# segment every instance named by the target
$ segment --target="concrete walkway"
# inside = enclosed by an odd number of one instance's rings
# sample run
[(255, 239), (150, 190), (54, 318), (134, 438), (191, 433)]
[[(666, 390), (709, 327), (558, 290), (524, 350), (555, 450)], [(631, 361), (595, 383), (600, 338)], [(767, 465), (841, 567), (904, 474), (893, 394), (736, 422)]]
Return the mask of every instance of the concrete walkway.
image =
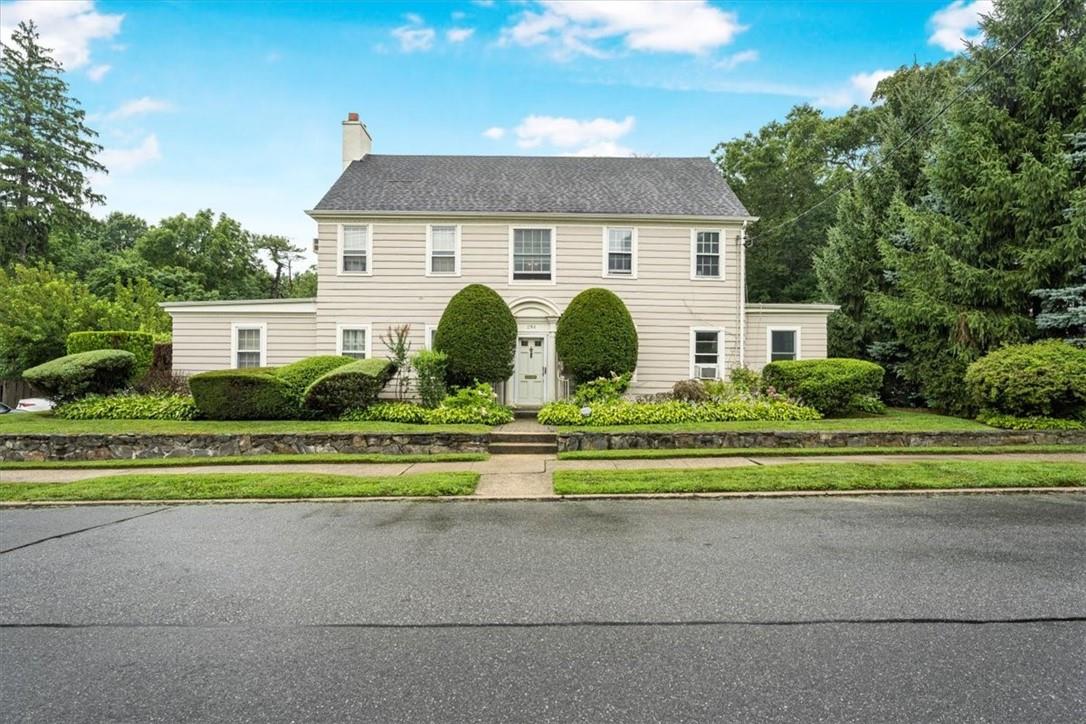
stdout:
[(498, 455), (484, 461), (428, 463), (312, 463), (207, 465), (149, 468), (38, 469), (0, 470), (0, 483), (66, 483), (112, 475), (152, 474), (163, 475), (209, 473), (278, 473), (295, 472), (324, 473), (359, 476), (394, 476), (423, 473), (463, 471), (481, 472), (481, 478), (474, 496), (484, 498), (521, 498), (553, 495), (552, 474), (555, 470), (584, 469), (623, 470), (628, 469), (691, 469), (810, 463), (840, 463), (851, 462), (881, 464), (921, 461), (1035, 461), (1086, 462), (1086, 453), (1006, 454), (911, 454), (739, 457), (591, 460), (558, 460), (554, 455)]

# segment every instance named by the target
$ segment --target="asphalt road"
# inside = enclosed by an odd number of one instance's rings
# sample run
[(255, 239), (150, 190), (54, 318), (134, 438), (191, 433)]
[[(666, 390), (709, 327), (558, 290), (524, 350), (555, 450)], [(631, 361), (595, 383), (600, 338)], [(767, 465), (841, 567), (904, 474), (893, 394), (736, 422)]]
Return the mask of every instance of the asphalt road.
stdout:
[(0, 704), (0, 721), (711, 721), (1082, 721), (1086, 716), (1086, 495), (524, 503), (313, 504), (72, 508), (0, 511)]

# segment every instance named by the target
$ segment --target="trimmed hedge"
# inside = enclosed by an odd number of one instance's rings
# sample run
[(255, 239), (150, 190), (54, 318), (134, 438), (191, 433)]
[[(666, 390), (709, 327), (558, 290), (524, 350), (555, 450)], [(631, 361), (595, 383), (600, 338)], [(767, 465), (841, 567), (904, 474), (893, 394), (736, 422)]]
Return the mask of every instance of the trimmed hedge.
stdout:
[(582, 426), (644, 425), (701, 422), (818, 420), (822, 416), (814, 409), (781, 399), (766, 398), (757, 400), (733, 400), (725, 402), (694, 403), (679, 401), (655, 402), (614, 402), (582, 408), (572, 402), (555, 402), (544, 406), (538, 414), (538, 421), (544, 425)]
[(58, 403), (68, 402), (90, 394), (107, 394), (126, 387), (132, 380), (136, 363), (136, 356), (128, 351), (112, 349), (101, 349), (67, 355), (23, 371), (23, 378), (42, 391), (50, 398)]
[(395, 373), (396, 367), (390, 361), (383, 359), (365, 359), (335, 368), (316, 379), (304, 392), (303, 401), (305, 408), (320, 413), (331, 415), (339, 415), (348, 410), (368, 407), (374, 403), (379, 393)]
[(446, 373), (449, 386), (469, 386), (477, 381), (497, 383), (506, 380), (513, 374), (517, 324), (507, 304), (493, 289), (481, 284), (472, 284), (463, 289), (451, 298), (439, 322), (433, 347), (446, 355)]
[(356, 421), (382, 421), (415, 424), (474, 424), (497, 425), (509, 423), (514, 419), (512, 411), (496, 402), (496, 396), (492, 387), (486, 383), (479, 384), (459, 389), (453, 394), (446, 397), (438, 407), (432, 409), (413, 403), (379, 403), (363, 409), (349, 410), (340, 419)]
[(589, 288), (576, 295), (558, 320), (555, 341), (557, 355), (562, 364), (564, 373), (578, 384), (602, 377), (606, 378), (616, 375), (632, 374), (636, 367), (638, 356), (638, 336), (631, 316), (622, 300), (611, 291), (601, 288)]
[(977, 420), (983, 424), (1002, 429), (1019, 430), (1079, 430), (1086, 429), (1086, 424), (1077, 420), (1035, 416), (1029, 417), (1017, 417), (1009, 415), (995, 414), (981, 414)]
[(776, 361), (768, 364), (762, 369), (762, 377), (766, 386), (800, 399), (804, 403), (813, 407), (825, 415), (843, 415), (850, 411), (851, 404), (855, 396), (873, 396), (877, 398), (883, 382), (884, 372), (882, 367), (872, 362), (845, 358)]
[(133, 378), (143, 377), (151, 368), (155, 357), (155, 343), (153, 334), (142, 332), (117, 330), (119, 331), (86, 331), (69, 333), (66, 342), (68, 355), (89, 351), (112, 349), (130, 351), (136, 357)]
[(1052, 340), (1032, 344), (1010, 345), (994, 351), (971, 364), (966, 372), (965, 381), (973, 401), (983, 412), (1022, 417), (1075, 418), (1086, 414), (1086, 351), (1061, 341)]
[(300, 408), (306, 391), (316, 380), (331, 371), (355, 362), (354, 358), (338, 355), (318, 355), (304, 358), (276, 369), (276, 375), (290, 386), (292, 395)]
[(53, 414), (62, 419), (85, 420), (107, 419), (114, 420), (145, 419), (183, 421), (197, 419), (199, 411), (192, 397), (180, 395), (117, 395), (105, 397), (91, 396), (58, 407)]
[(290, 419), (297, 415), (297, 407), (291, 386), (277, 375), (275, 368), (245, 368), (205, 372), (192, 376), (189, 380), (189, 386), (196, 405), (203, 416), (215, 420), (270, 419)]

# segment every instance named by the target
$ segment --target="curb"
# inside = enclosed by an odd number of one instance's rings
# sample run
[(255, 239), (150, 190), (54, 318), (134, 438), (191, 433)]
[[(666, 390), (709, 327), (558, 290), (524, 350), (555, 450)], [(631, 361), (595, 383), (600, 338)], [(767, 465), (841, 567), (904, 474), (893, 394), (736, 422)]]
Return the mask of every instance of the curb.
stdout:
[(159, 506), (243, 504), (336, 503), (379, 503), (402, 502), (429, 503), (455, 502), (470, 503), (517, 502), (557, 502), (587, 500), (773, 499), (818, 497), (921, 496), (1057, 494), (1086, 495), (1086, 487), (1007, 487), (1001, 488), (851, 490), (704, 492), (680, 493), (644, 493), (514, 496), (401, 496), (298, 498), (266, 498), (142, 500), (46, 501), (0, 501), (0, 510), (11, 509), (92, 506)]

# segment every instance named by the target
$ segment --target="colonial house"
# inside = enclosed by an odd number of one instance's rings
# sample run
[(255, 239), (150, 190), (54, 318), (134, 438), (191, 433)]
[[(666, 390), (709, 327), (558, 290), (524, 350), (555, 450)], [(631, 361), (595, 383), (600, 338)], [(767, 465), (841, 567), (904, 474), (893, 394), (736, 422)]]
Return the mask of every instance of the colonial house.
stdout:
[(353, 112), (342, 125), (342, 174), (308, 215), (317, 223), (318, 293), (313, 299), (164, 303), (173, 318), (174, 369), (191, 372), (233, 367), (281, 365), (312, 354), (341, 354), (362, 358), (387, 354), (380, 339), (392, 326), (409, 324), (415, 351), (429, 346), (448, 299), (469, 283), (484, 283), (505, 298), (519, 324), (515, 372), (502, 391), (506, 403), (533, 408), (569, 392), (553, 347), (557, 320), (571, 299), (587, 287), (606, 287), (626, 303), (640, 336), (639, 360), (631, 392), (661, 393), (683, 378), (725, 378), (737, 365), (757, 370), (770, 360), (816, 358), (826, 355), (826, 316), (836, 307), (816, 304), (747, 304), (744, 291), (746, 228), (753, 219), (708, 158), (643, 158), (385, 155), (371, 153), (372, 138)]

